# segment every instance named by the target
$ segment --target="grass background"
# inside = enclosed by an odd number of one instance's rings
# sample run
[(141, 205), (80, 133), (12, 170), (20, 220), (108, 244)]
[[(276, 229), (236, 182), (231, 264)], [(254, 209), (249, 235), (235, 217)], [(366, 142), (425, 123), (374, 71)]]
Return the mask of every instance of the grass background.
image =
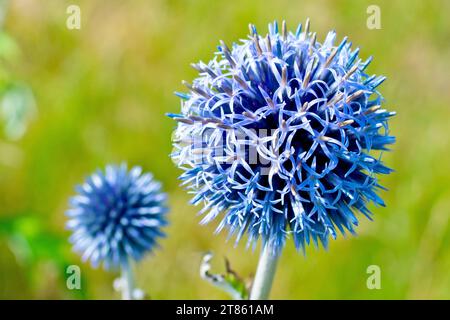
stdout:
[[(126, 161), (154, 172), (169, 194), (172, 210), (166, 239), (161, 242), (162, 247), (137, 266), (139, 286), (155, 299), (181, 299), (228, 298), (198, 277), (198, 269), (202, 253), (210, 248), (217, 254), (215, 266), (219, 272), (225, 255), (242, 276), (251, 276), (256, 267), (258, 252), (246, 251), (243, 243), (235, 248), (232, 242), (225, 243), (226, 234), (213, 236), (214, 225), (203, 227), (198, 225), (197, 209), (187, 204), (188, 196), (178, 185), (177, 177), (180, 173), (168, 156), (171, 150), (170, 136), (175, 124), (163, 114), (179, 111), (180, 101), (172, 92), (182, 90), (181, 80), (191, 80), (196, 75), (189, 63), (211, 58), (221, 38), (228, 43), (247, 36), (248, 22), (254, 23), (262, 34), (268, 22), (285, 19), (292, 30), (309, 16), (320, 41), (329, 29), (335, 29), (341, 38), (346, 35), (360, 48), (362, 57), (375, 56), (368, 72), (387, 75), (388, 79), (380, 88), (387, 100), (386, 107), (399, 113), (391, 122), (391, 130), (398, 140), (392, 153), (385, 154), (384, 161), (397, 171), (381, 181), (391, 191), (383, 193), (388, 208), (374, 208), (375, 222), (361, 220), (358, 237), (340, 238), (331, 244), (328, 252), (310, 248), (305, 258), (295, 250), (289, 241), (280, 262), (271, 298), (282, 299), (352, 299), (450, 298), (450, 235), (449, 224), (450, 202), (450, 96), (449, 83), (450, 49), (450, 1), (395, 1), (363, 0), (315, 1), (281, 0), (276, 1), (144, 0), (128, 1), (72, 0), (53, 1), (13, 0), (10, 5), (3, 27), (21, 48), (21, 58), (7, 66), (14, 77), (27, 83), (34, 92), (38, 113), (22, 139), (16, 141), (0, 138), (0, 298), (106, 298), (117, 298), (110, 285), (116, 275), (92, 269), (71, 252), (66, 240), (64, 211), (75, 184), (80, 183), (91, 171), (108, 163)], [(65, 285), (65, 266), (78, 263), (82, 271), (82, 291), (69, 291)], [(381, 30), (370, 30), (366, 28), (367, 6), (375, 4), (381, 8)], [(68, 30), (66, 9), (72, 3), (81, 7), (81, 30)], [(367, 266), (381, 266), (382, 290), (367, 290)]]

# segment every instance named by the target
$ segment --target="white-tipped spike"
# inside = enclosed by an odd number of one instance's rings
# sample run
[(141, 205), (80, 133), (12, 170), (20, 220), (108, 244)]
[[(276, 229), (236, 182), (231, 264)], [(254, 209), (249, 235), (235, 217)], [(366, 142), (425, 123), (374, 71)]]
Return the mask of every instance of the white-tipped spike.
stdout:
[(317, 36), (316, 32), (315, 34), (314, 32), (312, 37), (311, 37), (309, 49), (310, 54), (312, 54), (315, 47)]
[(283, 40), (286, 40), (287, 38), (287, 29), (286, 22), (287, 21), (283, 20), (282, 25), (282, 36)]
[(324, 65), (324, 69), (329, 67), (329, 66), (333, 60), (336, 55), (338, 50), (336, 49), (338, 48), (334, 48), (332, 52), (327, 59)]
[(343, 121), (338, 124), (340, 126), (338, 127), (342, 127), (353, 124), (354, 122), (354, 120), (352, 119), (347, 120)]
[(358, 98), (364, 94), (364, 91), (363, 90), (359, 90), (354, 93), (348, 96), (347, 95), (346, 102), (347, 103), (348, 103)]
[(259, 37), (256, 33), (253, 37), (253, 41), (255, 45), (258, 55), (261, 56), (262, 54), (262, 50), (259, 43)]
[(372, 113), (380, 109), (381, 107), (380, 105), (377, 105), (373, 106), (367, 109), (364, 113), (364, 115), (367, 115)]
[(310, 24), (310, 20), (311, 19), (307, 18), (305, 24), (304, 35), (305, 33), (305, 40), (306, 38), (307, 37), (309, 33)]
[(270, 53), (272, 53), (272, 47), (271, 40), (269, 34), (268, 33), (266, 37), (266, 41), (267, 51)]
[(283, 66), (282, 69), (281, 86), (285, 87), (287, 84), (287, 67), (285, 66)]
[(343, 80), (347, 80), (357, 69), (358, 71), (359, 64), (354, 64), (356, 65), (353, 65), (351, 69), (344, 75)]

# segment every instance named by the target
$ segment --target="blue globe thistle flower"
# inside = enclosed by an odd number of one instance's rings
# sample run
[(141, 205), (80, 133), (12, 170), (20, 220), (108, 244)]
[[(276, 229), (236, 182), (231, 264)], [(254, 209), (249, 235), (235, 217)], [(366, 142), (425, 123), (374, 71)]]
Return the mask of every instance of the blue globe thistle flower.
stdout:
[(70, 199), (70, 209), (65, 213), (69, 218), (67, 226), (72, 232), (70, 239), (75, 251), (82, 253), (83, 261), (90, 260), (92, 265), (96, 267), (102, 262), (105, 269), (116, 268), (127, 265), (130, 258), (136, 260), (141, 259), (145, 253), (152, 250), (157, 244), (157, 239), (165, 235), (160, 229), (167, 224), (166, 217), (166, 194), (161, 192), (161, 184), (155, 181), (150, 173), (142, 173), (142, 169), (137, 166), (128, 171), (126, 163), (119, 166), (108, 165), (103, 172), (99, 170), (86, 179), (84, 183), (76, 187), (77, 194)]
[(346, 37), (335, 46), (336, 33), (331, 30), (321, 44), (316, 39), (316, 34), (309, 31), (309, 20), (303, 30), (301, 24), (295, 33), (288, 32), (284, 21), (280, 32), (276, 23), (269, 25), (269, 33), (261, 38), (254, 26), (250, 26), (250, 37), (229, 48), (222, 42), (216, 55), (209, 63), (200, 62), (193, 66), (200, 72), (187, 93), (177, 93), (182, 99), (182, 114), (168, 114), (179, 123), (174, 133), (174, 151), (171, 156), (184, 172), (180, 178), (193, 195), (192, 204), (204, 203), (202, 224), (221, 217), (217, 231), (227, 228), (238, 242), (244, 234), (248, 234), (248, 244), (256, 244), (258, 239), (271, 246), (274, 253), (278, 254), (290, 234), (297, 248), (303, 250), (311, 241), (326, 247), (329, 237), (336, 238), (338, 231), (345, 235), (346, 231), (353, 232), (359, 221), (354, 213), (359, 212), (371, 220), (371, 213), (367, 207), (370, 202), (385, 206), (377, 191), (383, 188), (378, 184), (376, 175), (391, 172), (371, 150), (386, 150), (396, 139), (388, 134), (388, 118), (395, 114), (380, 107), (384, 99), (376, 89), (386, 78), (365, 73), (371, 59), (363, 61), (358, 57), (359, 49), (352, 49)]

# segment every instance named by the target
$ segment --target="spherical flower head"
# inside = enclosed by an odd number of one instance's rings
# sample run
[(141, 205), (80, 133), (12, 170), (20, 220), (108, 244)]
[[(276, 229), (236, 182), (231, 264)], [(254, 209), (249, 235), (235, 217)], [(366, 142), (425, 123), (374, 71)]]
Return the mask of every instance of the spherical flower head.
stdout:
[(72, 232), (70, 239), (75, 251), (80, 252), (84, 261), (89, 259), (95, 268), (102, 262), (105, 269), (117, 268), (128, 263), (130, 259), (138, 260), (142, 258), (146, 252), (151, 251), (157, 244), (157, 240), (165, 235), (160, 229), (167, 224), (166, 217), (167, 209), (165, 204), (167, 196), (161, 192), (161, 184), (155, 181), (150, 173), (142, 173), (141, 167), (134, 167), (128, 171), (126, 164), (120, 166), (110, 165), (103, 172), (99, 170), (86, 179), (84, 183), (76, 187), (77, 194), (70, 199), (70, 209), (65, 213), (69, 218), (67, 226)]
[(236, 234), (236, 243), (244, 234), (248, 234), (248, 244), (255, 244), (259, 238), (277, 253), (281, 250), (287, 237), (292, 237), (298, 250), (312, 242), (326, 247), (330, 235), (335, 239), (338, 233), (354, 232), (354, 227), (358, 224), (357, 211), (371, 219), (368, 203), (384, 204), (378, 193), (377, 174), (386, 174), (392, 171), (380, 162), (381, 152), (396, 140), (388, 132), (388, 118), (395, 114), (382, 109), (383, 96), (376, 89), (386, 78), (364, 73), (371, 60), (362, 61), (358, 57), (359, 49), (352, 49), (346, 37), (335, 46), (336, 33), (331, 30), (321, 44), (316, 39), (316, 34), (309, 31), (309, 21), (303, 29), (301, 24), (295, 33), (288, 32), (284, 22), (280, 31), (276, 23), (269, 25), (269, 33), (263, 37), (258, 34), (254, 26), (250, 26), (250, 36), (229, 48), (222, 42), (216, 55), (208, 64), (201, 62), (193, 66), (200, 72), (187, 93), (177, 93), (182, 99), (182, 114), (170, 114), (178, 123), (173, 139), (174, 143), (173, 159), (184, 172), (181, 177), (188, 189), (194, 194), (193, 204), (204, 203), (202, 223), (207, 223), (220, 216), (217, 232), (226, 227), (231, 235)]

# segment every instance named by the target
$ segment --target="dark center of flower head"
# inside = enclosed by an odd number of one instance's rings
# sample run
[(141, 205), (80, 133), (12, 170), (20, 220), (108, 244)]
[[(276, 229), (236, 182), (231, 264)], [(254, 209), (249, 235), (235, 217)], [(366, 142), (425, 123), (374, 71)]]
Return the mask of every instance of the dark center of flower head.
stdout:
[(384, 77), (369, 76), (364, 71), (372, 59), (362, 62), (358, 57), (359, 49), (353, 50), (345, 38), (338, 46), (334, 46), (335, 32), (329, 33), (322, 44), (316, 41), (316, 34), (309, 32), (309, 22), (303, 31), (301, 25), (295, 33), (287, 32), (284, 22), (280, 33), (276, 23), (269, 26), (269, 34), (264, 37), (259, 36), (252, 25), (249, 39), (233, 45), (230, 50), (223, 42), (216, 57), (207, 64), (200, 62), (194, 66), (201, 73), (189, 87), (190, 94), (179, 94), (184, 101), (181, 115), (170, 115), (180, 123), (175, 133), (175, 150), (172, 156), (185, 171), (181, 178), (195, 192), (194, 203), (205, 202), (205, 211), (209, 211), (203, 221), (208, 222), (224, 211), (224, 217), (218, 228), (228, 227), (231, 233), (237, 232), (237, 240), (247, 231), (251, 242), (261, 236), (264, 242), (270, 242), (276, 251), (283, 245), (286, 234), (292, 233), (297, 246), (303, 248), (305, 242), (320, 240), (325, 246), (329, 235), (336, 236), (336, 229), (353, 231), (353, 226), (358, 223), (352, 211), (357, 210), (368, 216), (367, 202), (383, 203), (376, 193), (379, 186), (374, 174), (391, 172), (380, 161), (369, 154), (371, 150), (386, 150), (386, 145), (394, 142), (394, 138), (388, 135), (387, 119), (394, 114), (381, 109), (382, 96), (375, 88), (384, 81)]

